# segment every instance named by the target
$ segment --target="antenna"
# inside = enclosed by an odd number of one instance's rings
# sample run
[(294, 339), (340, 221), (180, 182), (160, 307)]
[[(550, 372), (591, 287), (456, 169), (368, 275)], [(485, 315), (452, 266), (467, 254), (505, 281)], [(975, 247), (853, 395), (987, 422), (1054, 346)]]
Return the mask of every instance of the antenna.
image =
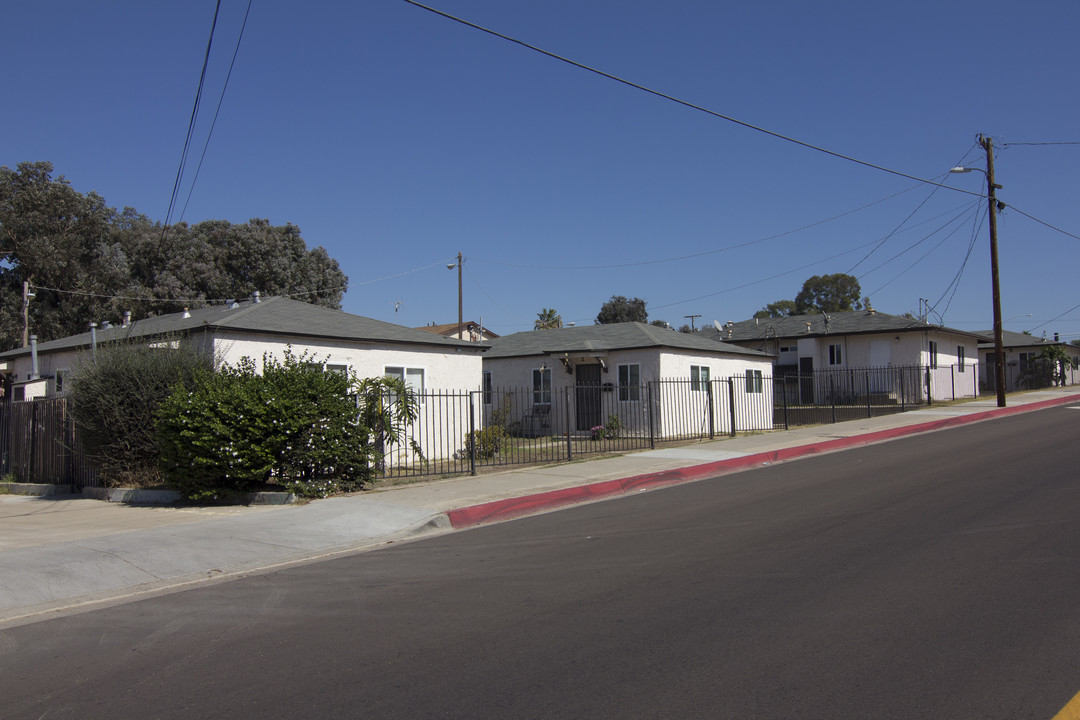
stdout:
[(403, 306), (403, 300), (399, 298), (398, 300), (390, 303), (394, 306), (395, 316), (395, 322), (398, 318), (398, 313), (399, 309)]

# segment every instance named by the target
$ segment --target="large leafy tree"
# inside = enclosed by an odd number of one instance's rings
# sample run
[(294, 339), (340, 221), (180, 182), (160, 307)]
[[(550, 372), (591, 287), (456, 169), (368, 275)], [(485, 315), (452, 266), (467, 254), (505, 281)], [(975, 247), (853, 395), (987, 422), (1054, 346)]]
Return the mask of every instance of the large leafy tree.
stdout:
[(813, 276), (805, 281), (801, 290), (795, 297), (796, 314), (803, 314), (815, 312), (834, 312), (856, 310), (862, 307), (860, 300), (861, 287), (855, 276), (843, 273)]
[(775, 318), (792, 316), (796, 314), (796, 302), (789, 300), (780, 300), (769, 304), (754, 314), (754, 318)]
[(769, 304), (754, 314), (754, 318), (764, 318), (783, 317), (820, 312), (833, 312), (857, 310), (862, 308), (860, 284), (854, 276), (842, 272), (828, 275), (814, 276), (807, 279), (794, 300), (780, 300)]
[(629, 299), (623, 296), (612, 296), (610, 300), (605, 302), (595, 320), (595, 324), (603, 324), (627, 322), (647, 322), (646, 300), (638, 298)]
[(96, 193), (79, 194), (62, 175), (54, 178), (51, 162), (20, 163), (15, 170), (0, 166), (0, 351), (18, 346), (22, 338), (22, 285), (29, 282), (35, 295), (30, 305), (29, 331), (46, 340), (86, 331), (90, 321), (119, 320), (125, 310), (131, 310), (136, 318), (201, 306), (214, 299), (243, 298), (258, 290), (266, 295), (289, 294), (300, 300), (338, 309), (348, 279), (322, 247), (308, 249), (296, 225), (272, 226), (268, 220), (256, 219), (240, 225), (214, 219), (191, 226), (180, 222), (163, 233), (161, 225), (129, 207), (118, 213)]

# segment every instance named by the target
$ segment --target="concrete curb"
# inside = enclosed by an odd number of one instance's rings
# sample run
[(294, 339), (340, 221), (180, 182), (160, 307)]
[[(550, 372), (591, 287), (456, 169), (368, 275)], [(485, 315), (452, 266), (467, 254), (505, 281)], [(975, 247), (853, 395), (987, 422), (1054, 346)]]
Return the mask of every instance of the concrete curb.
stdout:
[(1079, 402), (1079, 395), (996, 409), (880, 431), (765, 452), (678, 469), (601, 482), (479, 504), (446, 512), (452, 528), (459, 529), (508, 520), (575, 504), (667, 486), (682, 484), (818, 454), (879, 443), (906, 436)]
[(72, 485), (68, 484), (15, 483), (0, 483), (0, 493), (16, 495), (47, 497), (72, 494)]

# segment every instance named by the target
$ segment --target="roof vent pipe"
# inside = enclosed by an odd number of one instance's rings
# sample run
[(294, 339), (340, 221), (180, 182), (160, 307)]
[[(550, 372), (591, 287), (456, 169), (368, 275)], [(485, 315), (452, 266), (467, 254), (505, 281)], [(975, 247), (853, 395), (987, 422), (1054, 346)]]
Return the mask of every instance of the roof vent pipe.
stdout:
[(30, 335), (31, 361), (31, 371), (30, 380), (35, 380), (39, 378), (39, 366), (37, 346), (37, 335)]
[(189, 318), (191, 317), (191, 313), (190, 313), (188, 308), (186, 307), (185, 307), (182, 314), (182, 318)]
[(810, 333), (811, 331), (811, 321), (806, 321), (805, 325), (806, 325), (805, 333)]
[(124, 312), (123, 319), (121, 327), (125, 328), (130, 326), (132, 317), (132, 311), (129, 310)]
[(260, 292), (259, 290), (255, 290), (252, 297), (254, 303), (260, 303), (261, 301)]
[(230, 310), (239, 308), (239, 303), (234, 299), (230, 299), (226, 301), (226, 302)]
[(91, 322), (90, 327), (91, 343), (92, 359), (96, 360), (97, 338), (96, 334), (97, 326), (97, 322)]

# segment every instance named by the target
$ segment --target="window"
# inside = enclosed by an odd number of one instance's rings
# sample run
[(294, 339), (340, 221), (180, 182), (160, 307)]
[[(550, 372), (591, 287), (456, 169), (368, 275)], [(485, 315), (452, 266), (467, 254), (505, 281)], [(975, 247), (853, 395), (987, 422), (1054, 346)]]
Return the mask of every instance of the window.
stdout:
[(64, 393), (65, 383), (70, 371), (67, 369), (57, 369), (55, 372), (55, 393), (60, 394)]
[(618, 366), (618, 399), (623, 402), (640, 400), (640, 370), (638, 364), (622, 364)]
[(797, 346), (781, 346), (779, 349), (780, 352), (793, 352), (797, 351)]
[(420, 368), (399, 367), (386, 367), (384, 372), (385, 376), (396, 378), (403, 381), (407, 387), (413, 389), (416, 393), (421, 394), (424, 389), (424, 370)]
[(957, 346), (957, 356), (959, 367), (959, 372), (965, 372), (965, 350), (964, 346)]
[(348, 364), (342, 364), (326, 363), (323, 368), (325, 372), (335, 372), (344, 375), (348, 376)]
[(758, 370), (747, 369), (745, 372), (746, 380), (746, 393), (763, 393), (763, 378), (762, 371)]
[(938, 345), (936, 341), (929, 341), (930, 368), (937, 369), (938, 365)]
[(489, 406), (492, 402), (492, 376), (491, 371), (483, 371), (482, 380), (482, 403)]
[(709, 367), (705, 366), (698, 366), (692, 365), (690, 368), (691, 391), (702, 391), (706, 390), (709, 383)]
[(842, 365), (842, 346), (839, 344), (828, 345), (829, 349), (829, 365)]
[(541, 367), (543, 368), (533, 370), (533, 405), (551, 405), (551, 368)]

